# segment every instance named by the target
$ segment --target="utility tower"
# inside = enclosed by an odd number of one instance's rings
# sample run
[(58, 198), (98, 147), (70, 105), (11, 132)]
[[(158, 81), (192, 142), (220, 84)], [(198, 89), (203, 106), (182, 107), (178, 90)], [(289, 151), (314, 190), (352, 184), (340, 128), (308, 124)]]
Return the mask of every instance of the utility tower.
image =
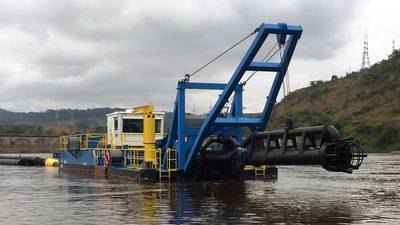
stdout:
[(70, 114), (70, 122), (72, 126), (74, 123), (74, 119), (73, 112), (71, 109)]
[(392, 44), (392, 53), (396, 52), (395, 51), (395, 41), (393, 39)]
[(56, 107), (55, 112), (55, 124), (58, 125), (59, 125), (59, 118), (58, 114), (58, 110)]
[(365, 69), (369, 67), (370, 67), (370, 63), (368, 49), (368, 41), (367, 30), (365, 30), (364, 43), (362, 58), (362, 60), (361, 69)]

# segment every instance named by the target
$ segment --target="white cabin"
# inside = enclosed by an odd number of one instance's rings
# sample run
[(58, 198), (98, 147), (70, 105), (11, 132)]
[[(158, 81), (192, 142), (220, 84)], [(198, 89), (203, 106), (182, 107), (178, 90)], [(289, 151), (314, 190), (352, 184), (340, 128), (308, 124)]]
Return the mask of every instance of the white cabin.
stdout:
[[(133, 109), (126, 109), (128, 110), (114, 112), (106, 115), (107, 117), (107, 144), (113, 146), (120, 147), (126, 145), (136, 147), (140, 147), (144, 146), (143, 141), (143, 115), (133, 115), (132, 113)], [(155, 133), (156, 140), (164, 138), (164, 120), (165, 112), (154, 112), (155, 118)]]

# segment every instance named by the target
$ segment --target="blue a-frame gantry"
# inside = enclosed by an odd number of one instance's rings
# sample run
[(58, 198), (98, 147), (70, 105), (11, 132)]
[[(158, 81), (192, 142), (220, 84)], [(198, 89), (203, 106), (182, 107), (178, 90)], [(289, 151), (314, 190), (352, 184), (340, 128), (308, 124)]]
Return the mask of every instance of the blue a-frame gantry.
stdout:
[[(165, 152), (168, 148), (176, 149), (178, 157), (178, 171), (190, 172), (194, 162), (205, 139), (211, 135), (217, 135), (225, 138), (232, 137), (241, 142), (243, 137), (242, 128), (247, 127), (254, 131), (260, 131), (265, 129), (275, 103), (278, 94), (298, 40), (301, 36), (302, 30), (301, 26), (290, 26), (282, 23), (276, 24), (268, 24), (262, 23), (256, 30), (257, 35), (237, 68), (230, 79), (228, 83), (203, 83), (191, 82), (184, 80), (178, 82), (177, 93), (174, 108), (171, 126), (168, 134), (168, 138), (164, 148)], [(259, 118), (247, 118), (243, 117), (243, 107), (242, 98), (243, 86), (240, 82), (243, 76), (246, 71), (252, 71), (275, 72), (275, 77), (271, 88), (266, 100), (263, 111)], [(185, 91), (190, 89), (211, 90), (223, 90), (217, 101), (200, 127), (192, 128), (187, 127), (185, 123)], [(279, 45), (286, 45), (284, 52), (281, 58), (280, 62), (257, 62), (253, 61), (269, 34), (275, 34)], [(221, 111), (227, 103), (232, 94), (234, 94), (231, 109), (229, 115), (222, 115)], [(163, 162), (163, 168), (166, 168), (166, 156)]]

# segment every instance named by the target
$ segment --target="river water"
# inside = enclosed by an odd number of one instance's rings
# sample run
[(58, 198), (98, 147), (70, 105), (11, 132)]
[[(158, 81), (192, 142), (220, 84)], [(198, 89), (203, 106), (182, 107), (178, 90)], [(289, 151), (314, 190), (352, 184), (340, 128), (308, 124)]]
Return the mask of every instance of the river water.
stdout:
[(0, 166), (0, 224), (149, 224), (186, 224), (245, 224), (249, 223), (280, 224), (400, 224), (400, 156), (390, 155), (369, 155), (361, 169), (352, 174), (330, 173), (319, 167), (279, 167), (279, 179), (275, 181), (240, 181), (218, 182), (176, 183), (136, 183), (120, 180), (97, 179), (92, 177), (58, 173), (58, 168)]

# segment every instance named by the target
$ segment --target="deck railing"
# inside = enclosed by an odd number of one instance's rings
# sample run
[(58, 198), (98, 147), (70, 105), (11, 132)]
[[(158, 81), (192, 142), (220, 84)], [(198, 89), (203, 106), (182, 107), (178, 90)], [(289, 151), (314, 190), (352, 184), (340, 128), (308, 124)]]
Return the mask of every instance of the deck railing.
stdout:
[[(162, 162), (157, 159), (161, 159), (161, 149), (146, 149), (143, 147), (136, 147), (124, 145), (124, 146), (118, 148), (114, 145), (107, 145), (107, 134), (103, 133), (86, 133), (82, 134), (78, 134), (66, 136), (60, 136), (59, 141), (60, 147), (60, 151), (66, 151), (71, 149), (84, 151), (87, 150), (92, 150), (95, 161), (95, 166), (105, 166), (105, 155), (108, 150), (110, 153), (117, 150), (121, 151), (122, 161), (123, 166), (127, 167), (138, 168), (144, 168), (144, 151), (151, 151), (155, 156), (155, 160), (153, 163), (153, 168), (159, 169)], [(168, 153), (168, 163), (171, 163), (177, 156), (172, 157)], [(127, 141), (126, 140), (125, 135), (123, 135), (123, 142)]]
[[(86, 150), (96, 148), (105, 148), (107, 144), (107, 138), (105, 133), (85, 133), (81, 134), (77, 134), (65, 136), (60, 136), (59, 138), (60, 150), (68, 150), (72, 147), (71, 145), (75, 144), (79, 144), (79, 150)], [(77, 142), (73, 143), (73, 141), (74, 140)], [(78, 146), (72, 146), (75, 148)]]

